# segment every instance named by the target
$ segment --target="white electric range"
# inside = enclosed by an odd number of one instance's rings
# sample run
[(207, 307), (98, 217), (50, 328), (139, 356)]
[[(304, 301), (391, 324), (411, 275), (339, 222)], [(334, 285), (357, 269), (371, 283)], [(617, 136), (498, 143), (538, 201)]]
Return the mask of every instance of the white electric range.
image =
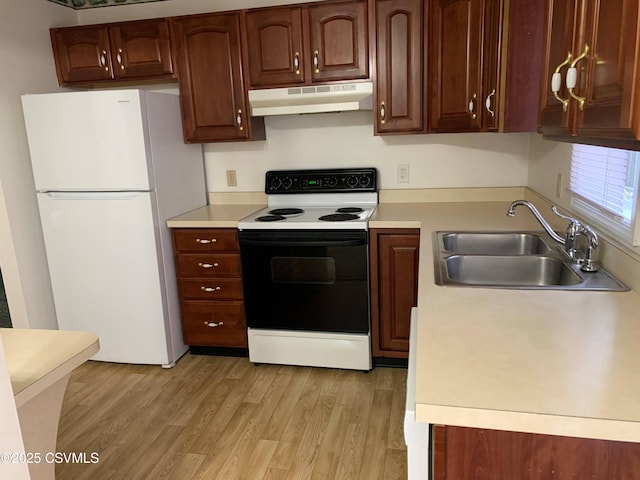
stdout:
[(265, 190), (268, 196), (268, 207), (241, 220), (238, 225), (242, 264), (246, 316), (248, 328), (249, 358), (254, 363), (273, 363), (367, 370), (371, 369), (368, 226), (368, 221), (377, 204), (377, 171), (373, 168), (351, 169), (270, 171), (266, 173)]

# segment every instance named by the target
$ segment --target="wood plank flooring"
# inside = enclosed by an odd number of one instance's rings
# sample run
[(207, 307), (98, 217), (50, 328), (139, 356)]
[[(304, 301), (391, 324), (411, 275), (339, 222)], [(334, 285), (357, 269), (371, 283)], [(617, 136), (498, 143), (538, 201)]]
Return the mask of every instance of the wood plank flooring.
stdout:
[(187, 355), (172, 369), (166, 370), (159, 367), (87, 362), (72, 374), (66, 393), (59, 428), (57, 452), (99, 454), (98, 463), (63, 463), (56, 466), (56, 480), (107, 480), (166, 479), (184, 480), (211, 479), (226, 480), (359, 479), (407, 479), (403, 424), (406, 370), (379, 367), (368, 373), (333, 369), (252, 364), (245, 358)]

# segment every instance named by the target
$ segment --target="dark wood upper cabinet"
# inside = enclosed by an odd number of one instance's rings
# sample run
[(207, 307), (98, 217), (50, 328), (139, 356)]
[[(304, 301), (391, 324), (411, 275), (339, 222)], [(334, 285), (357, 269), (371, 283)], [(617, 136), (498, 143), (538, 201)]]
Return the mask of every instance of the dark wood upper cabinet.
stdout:
[(330, 2), (309, 6), (281, 7), (270, 7), (250, 10), (245, 13), (245, 18), (250, 86), (257, 88), (288, 85), (319, 83), (331, 81), (364, 79), (369, 78), (368, 24), (367, 1), (360, 0), (345, 2)]
[(483, 98), (482, 77), (481, 73), (483, 48), (483, 32), (484, 0), (430, 0), (431, 52), (430, 58), (431, 74), (430, 82), (431, 88), (431, 105), (430, 109), (431, 127), (434, 132), (454, 132), (479, 131), (481, 127), (481, 116), (479, 112)]
[[(640, 108), (637, 87), (639, 63), (635, 61), (638, 53), (638, 2), (634, 0), (613, 0), (607, 3), (582, 0), (547, 0), (545, 60), (542, 82), (542, 97), (540, 105), (540, 129), (543, 134), (551, 136), (571, 135), (583, 138), (640, 139)], [(568, 81), (573, 75), (575, 82)], [(556, 77), (555, 86), (553, 81), (554, 73)]]
[(168, 20), (158, 20), (156, 21), (148, 21), (116, 24), (109, 27), (109, 31), (112, 54), (112, 63), (115, 69), (115, 74), (118, 78), (131, 79), (142, 77), (151, 77), (172, 76), (173, 71)]
[(311, 54), (311, 77), (314, 82), (357, 79), (365, 79), (369, 77), (368, 22), (366, 1), (353, 1), (344, 3), (330, 4), (319, 4), (309, 7), (310, 42)]
[(423, 0), (377, 0), (375, 4), (375, 48), (377, 69), (375, 91), (376, 114), (375, 121), (375, 134), (414, 133), (422, 133), (426, 131), (424, 79), (425, 78), (424, 29), (425, 21), (424, 17)]
[(302, 27), (303, 21), (301, 8), (284, 8), (267, 8), (248, 11), (245, 15), (245, 20), (248, 45), (249, 77), (251, 86), (256, 87), (268, 85), (305, 83), (305, 68), (307, 57), (303, 44)]
[[(262, 122), (262, 119), (252, 119), (249, 115), (246, 101), (241, 56), (240, 16), (237, 12), (229, 14), (213, 14), (178, 17), (171, 20), (171, 27), (177, 60), (185, 142), (235, 141), (252, 139), (252, 121)], [(260, 135), (264, 134), (263, 124), (262, 129), (253, 133)]]
[(100, 25), (51, 29), (51, 36), (56, 68), (60, 85), (77, 84), (118, 80), (159, 80), (173, 77), (173, 68), (168, 20), (158, 19)]
[(539, 74), (542, 64), (543, 22), (544, 4), (536, 0), (429, 0), (430, 8), (430, 116), (431, 130), (435, 132), (455, 132), (498, 131), (502, 132), (533, 131), (537, 129), (539, 97)]

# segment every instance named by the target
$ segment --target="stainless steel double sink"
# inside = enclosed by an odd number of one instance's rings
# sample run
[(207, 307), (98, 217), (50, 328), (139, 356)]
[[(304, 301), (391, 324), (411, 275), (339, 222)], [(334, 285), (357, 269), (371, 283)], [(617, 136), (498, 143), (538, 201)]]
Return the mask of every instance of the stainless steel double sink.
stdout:
[(435, 232), (433, 237), (435, 278), (437, 285), (523, 289), (546, 289), (612, 291), (625, 291), (629, 288), (601, 267), (597, 272), (581, 272), (579, 265), (573, 264), (564, 256), (557, 243), (545, 232), (501, 232), (462, 231), (458, 232)]

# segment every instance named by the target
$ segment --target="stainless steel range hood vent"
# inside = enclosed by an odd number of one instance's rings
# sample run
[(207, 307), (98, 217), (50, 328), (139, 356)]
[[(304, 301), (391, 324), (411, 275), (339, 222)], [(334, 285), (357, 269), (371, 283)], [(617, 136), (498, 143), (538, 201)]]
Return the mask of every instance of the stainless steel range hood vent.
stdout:
[(372, 104), (373, 86), (372, 82), (296, 87), (256, 90), (250, 90), (248, 93), (252, 116), (262, 116), (319, 113), (328, 112), (362, 110), (372, 110)]

